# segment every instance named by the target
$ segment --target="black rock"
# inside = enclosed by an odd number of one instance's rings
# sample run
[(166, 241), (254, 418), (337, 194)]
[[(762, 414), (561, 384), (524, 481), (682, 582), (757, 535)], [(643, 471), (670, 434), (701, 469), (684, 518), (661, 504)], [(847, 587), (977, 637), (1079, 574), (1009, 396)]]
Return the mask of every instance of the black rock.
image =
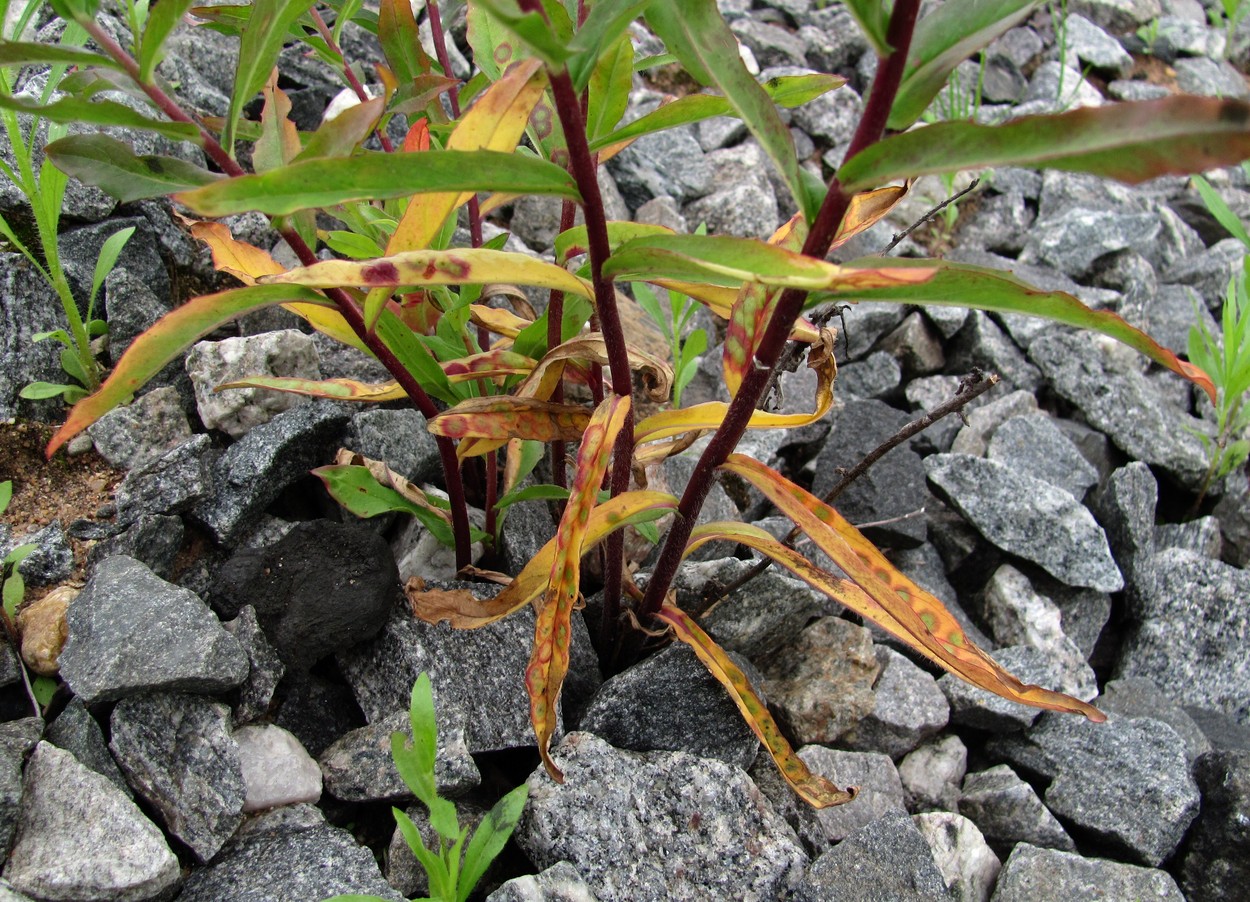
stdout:
[(242, 548), (222, 567), (210, 598), (228, 617), (236, 617), (244, 605), (251, 605), (270, 642), (286, 666), (306, 670), (322, 658), (377, 635), (399, 599), (399, 579), (394, 559), (385, 540), (361, 522), (336, 523), (325, 519), (298, 523), (285, 537), (263, 549)]
[(130, 471), (116, 491), (119, 523), (130, 524), (147, 515), (159, 514), (168, 515), (182, 513), (213, 494), (215, 483), (214, 466), (218, 454), (208, 434), (197, 434), (149, 462)]
[(113, 555), (122, 555), (133, 558), (146, 566), (163, 579), (171, 579), (175, 560), (182, 547), (185, 531), (182, 519), (177, 516), (156, 514), (140, 516), (124, 531), (94, 544), (88, 553), (87, 566), (89, 572), (93, 572), (98, 563)]
[(58, 405), (54, 402), (32, 402), (19, 399), (18, 392), (30, 383), (37, 381), (60, 383), (69, 381), (59, 364), (60, 344), (53, 340), (34, 342), (33, 335), (61, 328), (59, 298), (25, 258), (16, 253), (0, 253), (0, 421), (12, 419), (20, 412), (27, 415), (46, 409), (50, 414)]
[(1250, 752), (1216, 752), (1202, 757), (1197, 764), (1195, 775), (1203, 796), (1201, 813), (1189, 835), (1182, 857), (1180, 871), (1186, 899), (1192, 902), (1203, 902), (1237, 898), (1250, 880), (1250, 789)]
[(4, 557), (16, 545), (32, 544), (36, 547), (16, 566), (28, 587), (53, 585), (66, 579), (73, 573), (74, 555), (58, 519), (32, 534), (15, 541), (6, 542), (0, 534), (0, 557)]
[(286, 672), (286, 668), (277, 652), (269, 642), (257, 618), (255, 609), (249, 604), (244, 606), (236, 618), (223, 624), (226, 630), (238, 640), (248, 658), (249, 664), (248, 677), (238, 690), (238, 699), (234, 708), (235, 724), (244, 724), (267, 715), (277, 687)]

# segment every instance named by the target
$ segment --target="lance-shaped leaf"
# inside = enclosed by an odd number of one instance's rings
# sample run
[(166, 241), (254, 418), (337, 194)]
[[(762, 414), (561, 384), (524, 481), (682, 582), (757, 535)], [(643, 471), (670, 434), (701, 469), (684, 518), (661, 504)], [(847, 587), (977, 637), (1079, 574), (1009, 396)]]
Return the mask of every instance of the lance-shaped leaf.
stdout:
[(0, 108), (8, 109), (37, 116), (51, 121), (70, 124), (83, 123), (147, 130), (175, 140), (202, 143), (199, 129), (190, 123), (153, 119), (120, 102), (108, 100), (85, 100), (75, 97), (62, 97), (50, 103), (45, 104), (0, 93)]
[(371, 134), (384, 110), (385, 100), (380, 97), (353, 105), (342, 111), (335, 117), (323, 123), (308, 139), (302, 150), (295, 156), (296, 161), (324, 158), (347, 157)]
[(608, 467), (617, 436), (629, 417), (631, 404), (630, 396), (613, 396), (606, 398), (596, 409), (582, 437), (569, 499), (556, 532), (556, 549), (543, 604), (537, 615), (534, 646), (526, 673), (526, 684), (530, 699), (531, 718), (541, 756), (551, 777), (558, 782), (563, 782), (563, 776), (550, 756), (549, 745), (557, 724), (559, 694), (568, 668), (571, 633), (570, 617), (579, 596), (580, 562), (588, 519), (596, 503), (598, 491)]
[(533, 323), (511, 312), (500, 308), (488, 307), (484, 305), (475, 304), (470, 306), (471, 322), (486, 329), (495, 334), (510, 338), (515, 338), (526, 328)]
[(587, 86), (587, 103), (586, 134), (588, 139), (592, 140), (610, 132), (620, 120), (626, 111), (633, 83), (634, 47), (629, 35), (623, 33), (594, 64)]
[(275, 65), (286, 41), (288, 30), (313, 4), (313, 0), (255, 0), (246, 7), (249, 16), (241, 34), (237, 66), (226, 119), (222, 145), (227, 148), (233, 148), (237, 123), (245, 106), (261, 89)]
[[(624, 221), (611, 221), (606, 223), (610, 252), (615, 252), (618, 248), (634, 239), (659, 236), (670, 236), (676, 234), (673, 230), (667, 227), (653, 224)], [(567, 265), (571, 258), (589, 253), (589, 244), (588, 231), (586, 225), (579, 225), (559, 233), (554, 242), (554, 254), (557, 263), (562, 266)]]
[[(592, 142), (589, 148), (594, 152), (623, 145), (645, 135), (719, 116), (736, 115), (736, 110), (725, 96), (712, 94), (692, 94), (664, 104), (653, 111)], [(813, 73), (809, 75), (777, 77), (762, 83), (761, 87), (773, 102), (780, 106), (790, 108), (799, 106), (845, 84), (845, 79), (839, 76)]]
[(813, 773), (797, 755), (782, 734), (764, 702), (755, 691), (746, 677), (721, 648), (684, 612), (673, 604), (665, 603), (655, 617), (670, 626), (678, 639), (688, 645), (713, 676), (727, 691), (748, 725), (772, 757), (780, 773), (796, 794), (815, 808), (820, 809), (849, 802), (855, 798), (858, 789), (841, 790), (823, 776)]
[[(768, 94), (748, 71), (739, 53), (737, 40), (722, 17), (715, 0), (663, 0), (669, 11), (663, 22), (665, 42), (687, 65), (698, 78), (704, 73), (720, 88), (731, 105), (773, 162), (809, 222), (815, 218), (818, 205), (801, 179), (792, 136)], [(658, 11), (654, 2), (648, 11), (649, 21)], [(678, 36), (679, 43), (675, 45), (669, 42)]]
[(515, 0), (478, 0), (477, 6), (487, 11), (507, 31), (520, 40), (527, 50), (553, 68), (558, 67), (568, 59), (572, 52), (565, 43), (572, 34), (571, 22), (560, 4), (549, 5), (545, 11), (548, 16), (556, 15), (554, 22), (537, 13), (521, 12)]
[(856, 235), (866, 230), (886, 216), (907, 195), (914, 181), (909, 179), (903, 186), (888, 186), (854, 195), (850, 203), (831, 245), (831, 249), (840, 246)]
[(164, 43), (193, 4), (195, 0), (163, 0), (159, 3), (150, 7), (143, 33), (139, 55), (139, 79), (142, 83), (151, 81), (155, 68), (164, 57)]
[(49, 458), (65, 443), (119, 404), (125, 403), (140, 388), (170, 362), (181, 357), (188, 347), (223, 324), (253, 311), (293, 301), (315, 304), (329, 304), (327, 300), (311, 290), (295, 286), (250, 286), (198, 297), (166, 314), (132, 343), (99, 390), (76, 404), (72, 409), (65, 423), (53, 436), (45, 451)]
[[(896, 260), (900, 267), (914, 266), (932, 273), (931, 277), (915, 284), (823, 294), (811, 302), (872, 300), (912, 304), (968, 307), (994, 312), (1027, 314), (1103, 333), (1133, 348), (1157, 363), (1193, 382), (1215, 400), (1215, 388), (1209, 376), (1199, 368), (1183, 360), (1113, 312), (1092, 310), (1070, 294), (1058, 291), (1044, 291), (1029, 285), (1008, 272), (966, 264), (932, 260), (914, 261)], [(867, 263), (879, 258), (868, 258), (848, 264)]]
[(248, 388), (272, 390), (305, 396), (360, 403), (377, 403), (404, 399), (406, 394), (396, 381), (381, 383), (366, 383), (346, 378), (327, 379), (323, 380), (257, 375), (217, 385), (214, 390), (218, 392), (226, 390)]
[(87, 185), (97, 187), (123, 202), (159, 196), (215, 183), (220, 177), (183, 160), (165, 156), (136, 154), (129, 145), (103, 134), (84, 134), (64, 137), (47, 145), (46, 153), (57, 168)]
[(297, 284), (312, 287), (360, 286), (366, 288), (432, 285), (458, 285), (509, 282), (559, 290), (584, 297), (593, 297), (593, 288), (590, 283), (557, 266), (523, 254), (482, 248), (464, 248), (443, 251), (427, 250), (410, 251), (366, 261), (327, 261), (265, 278), (265, 282), (273, 284)]
[(889, 7), (886, 0), (846, 0), (845, 4), (859, 26), (862, 33), (879, 56), (886, 56), (891, 49), (886, 39), (889, 19)]
[(271, 172), (223, 180), (211, 186), (182, 193), (176, 198), (201, 215), (219, 217), (253, 210), (272, 215), (286, 215), (302, 209), (328, 207), (353, 201), (397, 198), (425, 192), (508, 191), (531, 194), (549, 194), (580, 200), (577, 188), (567, 171), (543, 160), (495, 151), (431, 151), (409, 154), (364, 153), (344, 160), (315, 160), (296, 163)]
[[(518, 395), (545, 399), (550, 397), (563, 371), (563, 364), (569, 361), (584, 361), (605, 366), (609, 365), (607, 345), (600, 332), (566, 340), (550, 351), (540, 360), (526, 380), (517, 390)], [(671, 392), (673, 372), (669, 364), (631, 345), (626, 350), (631, 371), (639, 373), (643, 378), (649, 397), (658, 401), (667, 400)]]
[(1094, 722), (1105, 720), (1105, 716), (1091, 705), (1066, 695), (1022, 683), (971, 642), (957, 622), (940, 601), (899, 572), (864, 536), (828, 505), (769, 468), (742, 455), (731, 454), (722, 468), (747, 480), (788, 517), (863, 590), (864, 596), (855, 602), (874, 606), (859, 612), (917, 649), (936, 663), (970, 683), (1017, 702), (1069, 713), (1081, 713)]
[[(656, 278), (647, 280), (659, 286), (688, 296), (697, 301), (710, 312), (723, 320), (728, 320), (732, 314), (733, 305), (738, 295), (738, 289), (695, 282), (688, 282), (676, 279)], [(819, 339), (819, 330), (808, 320), (799, 318), (795, 323), (790, 336), (791, 340), (809, 343)]]
[(95, 52), (79, 48), (57, 44), (13, 41), (0, 41), (0, 68), (4, 68), (37, 64), (63, 64), (85, 68), (95, 66), (122, 71), (122, 65), (111, 58)]
[(451, 361), (447, 361), (442, 364), (443, 369), (453, 383), (500, 376), (528, 374), (537, 363), (533, 358), (505, 349), (492, 349)]
[(378, 38), (387, 61), (401, 83), (407, 84), (420, 75), (430, 72), (431, 62), (420, 42), (418, 27), (409, 0), (381, 0), (378, 11)]
[(541, 441), (579, 441), (589, 422), (591, 416), (583, 406), (508, 396), (492, 396), (467, 399), (430, 420), (427, 427), (432, 434), (453, 439), (476, 438), (496, 441), (501, 444), (513, 438)]
[(1239, 162), (1250, 157), (1250, 104), (1239, 100), (1175, 96), (1158, 100), (1080, 109), (1056, 115), (1027, 116), (997, 127), (965, 122), (943, 122), (889, 137), (865, 149), (843, 165), (837, 176), (846, 190), (858, 191), (902, 178), (960, 170), (1016, 166), (1084, 172), (1133, 184), (1165, 175), (1194, 173)]
[(673, 235), (638, 238), (625, 244), (605, 262), (604, 273), (613, 278), (652, 281), (663, 279), (702, 281), (733, 288), (752, 282), (779, 287), (810, 290), (878, 287), (923, 281), (931, 275), (921, 268), (896, 266), (894, 260), (877, 260), (875, 266), (843, 267), (760, 241), (723, 236)]
[[(464, 115), (447, 142), (446, 151), (494, 151), (511, 154), (523, 134), (531, 111), (542, 95), (546, 84), (545, 73), (538, 59), (521, 61), (489, 88)], [(410, 202), (387, 246), (388, 254), (425, 248), (429, 246), (450, 214), (473, 195), (465, 192), (447, 193), (420, 194)]]
[[(814, 409), (811, 414), (783, 414), (756, 410), (746, 425), (748, 429), (793, 428), (810, 424), (824, 416), (832, 406), (833, 396), (832, 387), (836, 369), (833, 353), (833, 332), (824, 329), (821, 338), (809, 352), (808, 365), (816, 372), (818, 381)], [(636, 443), (651, 442), (689, 432), (716, 429), (721, 425), (729, 407), (723, 402), (706, 402), (684, 408), (661, 411), (646, 418), (636, 425), (634, 433)], [(640, 448), (637, 454), (640, 460), (652, 459)]]
[(585, 20), (569, 43), (569, 48), (573, 53), (566, 64), (575, 88), (579, 91), (587, 87), (596, 66), (604, 56), (614, 55), (612, 51), (604, 53), (604, 48), (614, 45), (628, 48), (628, 65), (632, 73), (632, 45), (629, 40), (619, 41), (632, 21), (640, 15), (651, 0), (600, 0), (591, 7)]
[(915, 123), (946, 84), (958, 65), (1001, 35), (1027, 19), (1040, 4), (1040, 0), (947, 0), (926, 13), (917, 23), (902, 81), (890, 113), (888, 128), (902, 131)]
[[(526, 565), (518, 576), (495, 598), (484, 600), (415, 598), (409, 593), (415, 616), (431, 624), (446, 620), (455, 629), (478, 628), (501, 619), (537, 599), (547, 587), (556, 554), (556, 539), (551, 539)], [(623, 493), (596, 506), (590, 511), (580, 553), (585, 554), (613, 532), (626, 526), (652, 521), (670, 513), (677, 507), (677, 497), (665, 493), (647, 490), (638, 490)]]

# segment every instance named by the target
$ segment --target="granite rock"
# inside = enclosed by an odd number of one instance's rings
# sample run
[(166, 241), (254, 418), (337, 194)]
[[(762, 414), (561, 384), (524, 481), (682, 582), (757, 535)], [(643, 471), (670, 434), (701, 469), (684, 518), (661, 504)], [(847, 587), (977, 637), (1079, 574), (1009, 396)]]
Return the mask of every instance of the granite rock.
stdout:
[(952, 898), (929, 845), (910, 817), (904, 814), (887, 814), (868, 823), (812, 863), (805, 880), (793, 898), (802, 902), (819, 902), (833, 898), (850, 902), (885, 902), (889, 900), (907, 900), (911, 902), (936, 902)]
[(1038, 848), (1022, 842), (1015, 847), (1000, 873), (993, 898), (994, 902), (1048, 902), (1055, 899), (1103, 898), (1110, 899), (1159, 900), (1163, 902), (1180, 902), (1184, 899), (1171, 875), (1160, 869), (1139, 867), (1110, 860), (1083, 857), (1069, 852)]
[(965, 775), (958, 811), (975, 823), (991, 845), (1004, 852), (1019, 843), (1074, 852), (1075, 844), (1051, 811), (1047, 809), (1030, 784), (1021, 779), (1008, 765), (1002, 764), (985, 770)]

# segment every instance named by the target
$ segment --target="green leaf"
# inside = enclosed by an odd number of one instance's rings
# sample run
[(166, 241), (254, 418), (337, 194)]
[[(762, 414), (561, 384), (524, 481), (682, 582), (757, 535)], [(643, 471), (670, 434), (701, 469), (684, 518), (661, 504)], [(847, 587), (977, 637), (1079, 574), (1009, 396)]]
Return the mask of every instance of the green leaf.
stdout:
[(309, 136), (301, 152), (295, 158), (295, 162), (323, 158), (337, 158), (349, 156), (373, 131), (382, 113), (385, 101), (379, 97), (347, 108), (334, 118), (325, 122)]
[(888, 128), (902, 131), (915, 123), (946, 84), (950, 75), (960, 63), (1027, 18), (1041, 4), (1039, 0), (946, 0), (924, 15), (917, 23), (902, 81), (888, 120)]
[(136, 339), (127, 350), (99, 390), (79, 403), (72, 409), (66, 422), (52, 438), (46, 452), (49, 457), (66, 442), (116, 406), (125, 402), (167, 364), (183, 355), (188, 347), (223, 324), (255, 310), (284, 303), (298, 302), (332, 306), (321, 294), (299, 286), (255, 285), (198, 297), (174, 309)]
[(3, 588), (0, 592), (0, 601), (11, 619), (16, 616), (17, 609), (23, 599), (25, 586), (23, 576), (15, 571), (4, 580)]
[(558, 68), (573, 54), (567, 44), (572, 35), (572, 25), (567, 13), (557, 4), (545, 4), (547, 15), (554, 18), (551, 24), (538, 13), (521, 12), (515, 0), (478, 0), (477, 5), (495, 19), (504, 29), (522, 42), (530, 54), (539, 58), (550, 67)]
[(65, 384), (55, 384), (41, 381), (37, 381), (24, 386), (19, 392), (19, 397), (29, 400), (46, 400), (64, 396), (76, 388), (82, 387)]
[[(443, 857), (433, 852), (426, 847), (417, 829), (405, 812), (393, 807), (395, 819), (402, 836), (427, 874), (431, 896), (433, 900), (447, 899), (451, 882), (451, 878), (447, 864)], [(397, 732), (392, 738), (401, 737)]]
[[(1114, 313), (1090, 309), (1073, 296), (1059, 291), (1044, 291), (1030, 285), (1008, 272), (941, 260), (905, 260), (900, 258), (889, 261), (904, 267), (936, 267), (938, 272), (926, 281), (883, 288), (822, 292), (809, 298), (807, 307), (826, 302), (884, 301), (909, 304), (966, 307), (993, 312), (1017, 313), (1039, 317), (1108, 335), (1196, 384), (1214, 399), (1215, 391), (1209, 376), (1184, 361)], [(882, 258), (865, 258), (847, 264), (848, 269), (863, 265), (877, 266)]]
[(405, 368), (417, 380), (429, 396), (453, 405), (462, 399), (438, 363), (409, 327), (402, 322), (389, 308), (384, 308), (376, 326), (377, 334), (395, 354)]
[(476, 829), (464, 855), (457, 896), (458, 902), (465, 902), (473, 889), (485, 873), (489, 865), (498, 855), (515, 829), (523, 812), (528, 795), (528, 784), (520, 784), (498, 801)]
[(608, 134), (620, 120), (626, 110), (633, 80), (633, 45), (628, 35), (624, 35), (602, 55), (597, 66), (592, 70), (589, 80), (586, 131), (589, 140)]
[(216, 217), (254, 210), (273, 215), (284, 215), (303, 209), (332, 206), (353, 201), (404, 197), (415, 193), (480, 191), (556, 195), (580, 200), (575, 183), (566, 170), (545, 161), (504, 152), (431, 150), (417, 154), (366, 153), (344, 160), (315, 160), (297, 163), (266, 173), (223, 180), (206, 187), (182, 193), (176, 198), (202, 215)]
[[(454, 548), (454, 537), (449, 522), (431, 510), (412, 501), (394, 489), (381, 484), (365, 467), (348, 465), (329, 465), (312, 470), (313, 475), (321, 479), (327, 491), (339, 504), (358, 517), (367, 518), (393, 512), (413, 515), (443, 546)], [(481, 530), (470, 528), (471, 541), (481, 541), (487, 537)]]
[[(667, 50), (679, 61), (686, 72), (703, 86), (710, 86), (715, 82), (695, 48), (688, 32), (681, 24), (681, 14), (676, 4), (670, 0), (654, 0), (646, 9), (645, 18), (649, 30), (662, 40)], [(737, 55), (736, 46), (733, 54)]]
[(151, 81), (156, 67), (164, 57), (164, 43), (196, 0), (162, 0), (150, 9), (143, 35), (138, 59), (140, 67), (139, 80), (146, 83)]
[[(549, 349), (547, 345), (547, 331), (548, 315), (546, 309), (536, 321), (523, 329), (514, 341), (513, 351), (535, 359), (540, 359)], [(593, 310), (593, 306), (591, 302), (579, 296), (565, 294), (561, 330), (561, 341), (568, 341), (577, 334), (588, 321)]]
[(230, 151), (234, 146), (237, 124), (244, 106), (261, 90), (275, 65), (286, 41), (290, 27), (313, 5), (314, 0), (255, 0), (247, 6), (248, 19), (241, 34), (237, 66), (223, 133), (222, 145)]
[(1097, 108), (1085, 108), (1051, 116), (1029, 116), (995, 127), (963, 122), (943, 122), (889, 137), (865, 149), (842, 166), (837, 175), (844, 190), (855, 192), (878, 186), (894, 180), (961, 170), (1014, 166), (1079, 171), (1135, 184), (1161, 175), (1197, 172), (1239, 162), (1250, 157), (1250, 105), (1243, 101), (1187, 96), (1175, 96), (1154, 101), (1112, 104)]
[(618, 54), (622, 37), (629, 48), (628, 65), (632, 69), (632, 43), (625, 33), (631, 23), (639, 16), (652, 0), (598, 0), (591, 8), (585, 21), (570, 43), (568, 48), (575, 53), (567, 62), (569, 73), (574, 85), (579, 91), (585, 88), (592, 77), (592, 73), (600, 64), (601, 58), (613, 52), (604, 53), (604, 47), (614, 47)]
[(35, 64), (63, 64), (81, 67), (99, 66), (122, 71), (121, 65), (110, 58), (101, 54), (77, 48), (55, 44), (33, 43), (0, 40), (0, 68), (23, 66)]
[[(813, 221), (818, 209), (807, 192), (801, 179), (792, 136), (769, 96), (748, 71), (739, 54), (737, 41), (722, 17), (714, 0), (658, 0), (659, 5), (669, 5), (677, 19), (675, 26), (684, 33), (688, 41), (688, 50), (720, 89), (777, 168), (808, 222)], [(679, 49), (670, 46), (688, 66), (690, 61)], [(648, 17), (657, 9), (654, 1), (648, 11)]]
[(63, 19), (80, 23), (91, 22), (95, 16), (100, 4), (100, 0), (49, 0), (49, 4), (55, 13)]
[(4, 557), (1, 563), (7, 566), (15, 566), (24, 560), (37, 550), (39, 546), (33, 543), (27, 543), (18, 546), (10, 550)]
[(108, 275), (114, 267), (126, 244), (135, 231), (136, 227), (132, 226), (113, 233), (103, 244), (96, 262), (88, 304), (89, 308), (93, 305), (100, 289)]
[(183, 122), (172, 122), (150, 118), (119, 102), (108, 100), (85, 100), (75, 97), (63, 97), (49, 104), (26, 100), (0, 93), (0, 108), (8, 109), (41, 117), (54, 122), (69, 124), (85, 123), (148, 130), (169, 138), (198, 144), (202, 141), (199, 130), (194, 124)]
[(0, 515), (5, 512), (11, 502), (13, 491), (11, 479), (0, 482)]
[(67, 136), (49, 144), (46, 149), (49, 158), (57, 168), (87, 184), (100, 188), (123, 202), (158, 196), (211, 184), (221, 178), (181, 159), (156, 155), (136, 155), (129, 145), (103, 134)]
[(430, 73), (431, 62), (420, 43), (418, 29), (410, 3), (406, 0), (383, 0), (379, 6), (378, 37), (386, 60), (402, 86), (410, 84), (414, 78)]
[(32, 681), (31, 692), (40, 707), (46, 709), (52, 700), (59, 687), (58, 681), (52, 677), (44, 676), (36, 676)]
[(1195, 175), (1192, 180), (1208, 210), (1221, 226), (1225, 228), (1231, 235), (1239, 240), (1246, 248), (1250, 249), (1250, 234), (1240, 219), (1231, 209), (1220, 194), (1212, 188), (1208, 181), (1200, 175)]
[(880, 56), (886, 56), (891, 50), (886, 38), (889, 21), (889, 10), (885, 0), (845, 0), (845, 6), (852, 15), (875, 52)]

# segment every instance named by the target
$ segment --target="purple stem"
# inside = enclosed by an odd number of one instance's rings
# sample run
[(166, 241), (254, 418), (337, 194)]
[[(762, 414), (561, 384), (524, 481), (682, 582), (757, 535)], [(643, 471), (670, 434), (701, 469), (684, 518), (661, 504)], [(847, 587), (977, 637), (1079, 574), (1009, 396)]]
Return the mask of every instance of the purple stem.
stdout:
[[(343, 61), (343, 72), (346, 80), (362, 103), (367, 102), (370, 98), (367, 92), (345, 59), (341, 49), (315, 6), (310, 11), (315, 25), (331, 51)], [(383, 129), (380, 127), (375, 130), (384, 151), (389, 153), (394, 151), (394, 146)]]
[[(660, 609), (680, 565), (683, 552), (719, 467), (737, 446), (807, 297), (804, 291), (788, 288), (780, 297), (750, 367), (721, 424), (704, 451), (679, 503), (678, 510), (653, 571), (637, 615), (644, 622)], [(896, 0), (886, 38), (893, 51), (881, 61), (866, 108), (847, 151), (847, 159), (881, 139), (904, 70), (919, 7), (919, 0)], [(851, 197), (842, 189), (835, 176), (802, 249), (803, 254), (824, 258), (850, 203)]]

